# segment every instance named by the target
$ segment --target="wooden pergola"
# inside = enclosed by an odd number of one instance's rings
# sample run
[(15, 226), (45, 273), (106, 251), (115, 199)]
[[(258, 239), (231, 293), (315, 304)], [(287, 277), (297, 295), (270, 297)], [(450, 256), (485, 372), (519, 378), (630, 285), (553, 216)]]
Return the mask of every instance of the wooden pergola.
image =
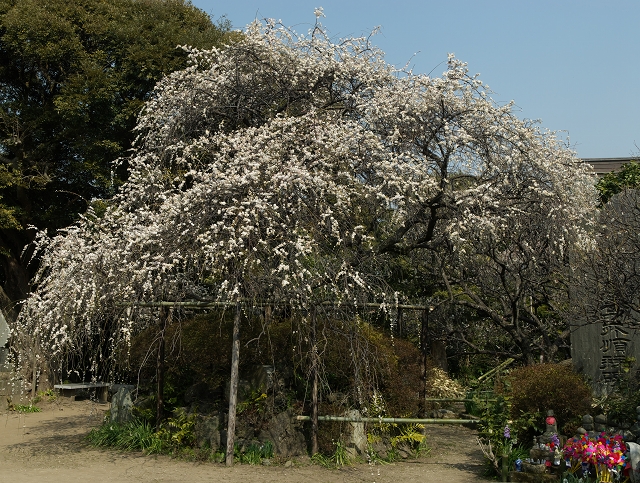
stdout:
[[(234, 308), (234, 315), (232, 337), (232, 355), (230, 381), (227, 438), (226, 459), (226, 466), (233, 466), (238, 386), (239, 379), (240, 327), (242, 308), (258, 308), (267, 309), (278, 305), (282, 306), (291, 304), (261, 301), (240, 300), (238, 301), (169, 301), (120, 304), (118, 305), (154, 308), (160, 308), (159, 321), (159, 329), (160, 333), (156, 371), (157, 371), (157, 392), (156, 425), (161, 425), (164, 402), (163, 398), (164, 374), (164, 335), (169, 319), (171, 308), (197, 309), (202, 310), (218, 308)], [(312, 430), (311, 441), (313, 454), (318, 452), (318, 409), (319, 367), (317, 353), (316, 326), (317, 308), (349, 308), (356, 309), (389, 307), (396, 310), (398, 331), (401, 335), (404, 330), (402, 312), (406, 310), (429, 313), (432, 307), (427, 305), (370, 303), (357, 304), (353, 303), (339, 303), (327, 301), (315, 304), (310, 310), (311, 321), (312, 385), (311, 397), (312, 413), (310, 418)]]

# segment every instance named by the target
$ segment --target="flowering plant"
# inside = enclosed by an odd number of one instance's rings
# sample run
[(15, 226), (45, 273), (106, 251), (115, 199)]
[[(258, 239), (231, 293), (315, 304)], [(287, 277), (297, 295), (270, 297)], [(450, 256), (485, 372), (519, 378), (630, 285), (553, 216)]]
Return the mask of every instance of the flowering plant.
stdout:
[(503, 449), (503, 454), (508, 456), (511, 452), (513, 444), (513, 443), (511, 439), (511, 431), (508, 425), (505, 425), (503, 432), (504, 437), (505, 439)]
[(626, 458), (625, 456), (626, 446), (621, 435), (608, 436), (605, 432), (596, 437), (590, 437), (586, 434), (579, 438), (573, 438), (569, 440), (563, 449), (565, 457), (572, 460), (572, 473), (576, 471), (581, 465), (594, 465), (596, 469), (596, 474), (599, 481), (611, 481), (611, 473), (617, 473), (624, 467)]
[(558, 436), (557, 433), (553, 433), (550, 439), (549, 445), (551, 450), (555, 450), (560, 444), (560, 441)]

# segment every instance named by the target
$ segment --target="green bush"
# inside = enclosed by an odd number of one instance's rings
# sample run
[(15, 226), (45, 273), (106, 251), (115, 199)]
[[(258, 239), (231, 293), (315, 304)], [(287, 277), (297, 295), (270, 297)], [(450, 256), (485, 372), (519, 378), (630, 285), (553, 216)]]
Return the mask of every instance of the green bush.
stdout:
[(566, 424), (570, 425), (582, 415), (589, 412), (591, 399), (591, 390), (582, 377), (573, 371), (571, 367), (563, 364), (537, 364), (519, 368), (512, 371), (508, 377), (510, 389), (511, 417), (514, 422), (514, 427), (518, 433), (520, 441), (529, 441), (534, 434), (543, 431), (546, 412), (553, 409), (560, 431)]

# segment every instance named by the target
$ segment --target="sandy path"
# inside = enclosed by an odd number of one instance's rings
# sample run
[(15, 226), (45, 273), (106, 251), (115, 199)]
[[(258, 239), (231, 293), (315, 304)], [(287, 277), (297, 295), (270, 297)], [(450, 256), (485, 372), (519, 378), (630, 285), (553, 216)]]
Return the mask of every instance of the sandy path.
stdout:
[(91, 428), (99, 424), (108, 405), (102, 405), (89, 401), (59, 402), (44, 405), (41, 413), (20, 414), (0, 409), (0, 483), (69, 482), (82, 481), (95, 483), (104, 481), (115, 482), (224, 482), (237, 483), (249, 481), (253, 483), (281, 482), (285, 483), (302, 482), (340, 483), (345, 482), (389, 483), (412, 482), (434, 482), (463, 483), (481, 480), (482, 456), (475, 442), (474, 434), (471, 430), (455, 426), (430, 426), (427, 437), (432, 451), (429, 457), (386, 465), (358, 464), (336, 470), (305, 464), (296, 464), (292, 467), (277, 466), (271, 467), (240, 465), (229, 468), (219, 464), (185, 462), (162, 456), (148, 456), (91, 448), (83, 439)]

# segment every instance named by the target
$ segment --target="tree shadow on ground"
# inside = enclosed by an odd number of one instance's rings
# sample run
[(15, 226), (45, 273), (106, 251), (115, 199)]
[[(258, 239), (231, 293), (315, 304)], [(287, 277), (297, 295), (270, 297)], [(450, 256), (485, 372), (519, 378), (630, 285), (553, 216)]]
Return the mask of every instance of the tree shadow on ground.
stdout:
[(97, 426), (101, 421), (101, 417), (93, 415), (75, 415), (71, 416), (57, 417), (51, 420), (40, 421), (34, 424), (26, 420), (22, 429), (23, 441), (5, 446), (8, 452), (35, 455), (62, 455), (72, 453), (79, 453), (93, 447), (85, 439), (91, 428)]

